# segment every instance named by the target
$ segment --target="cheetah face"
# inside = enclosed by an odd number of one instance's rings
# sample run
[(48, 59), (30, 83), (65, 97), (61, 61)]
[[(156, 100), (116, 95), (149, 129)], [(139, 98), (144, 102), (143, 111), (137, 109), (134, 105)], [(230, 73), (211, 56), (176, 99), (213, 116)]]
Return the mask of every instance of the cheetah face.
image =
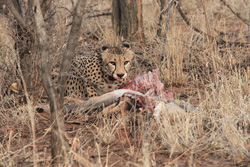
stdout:
[(104, 70), (111, 80), (115, 80), (122, 81), (127, 78), (128, 74), (129, 71), (131, 66), (131, 62), (133, 58), (133, 53), (127, 45), (124, 46), (120, 48), (118, 47), (104, 47), (102, 48), (103, 52), (102, 54), (102, 58), (104, 65)]

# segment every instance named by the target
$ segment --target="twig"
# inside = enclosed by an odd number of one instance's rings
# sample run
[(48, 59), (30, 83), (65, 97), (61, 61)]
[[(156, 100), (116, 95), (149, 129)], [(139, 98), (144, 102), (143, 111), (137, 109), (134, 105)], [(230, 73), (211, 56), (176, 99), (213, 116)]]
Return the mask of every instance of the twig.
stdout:
[(56, 14), (56, 11), (50, 14), (50, 15), (45, 18), (44, 19), (45, 23), (46, 22)]
[(225, 0), (220, 0), (226, 7), (230, 9), (230, 10), (235, 16), (236, 14), (236, 18), (237, 17), (244, 23), (249, 26), (250, 24), (250, 23), (248, 23), (247, 19), (241, 17), (240, 14), (235, 12), (230, 5), (225, 2)]
[(178, 1), (174, 1), (175, 6), (178, 11), (183, 19), (186, 23), (188, 25), (195, 31), (202, 35), (208, 35), (191, 24), (189, 20), (181, 9), (179, 4)]
[(95, 14), (97, 15), (88, 16), (88, 18), (98, 17), (105, 16), (111, 16), (111, 12), (104, 12), (106, 13)]

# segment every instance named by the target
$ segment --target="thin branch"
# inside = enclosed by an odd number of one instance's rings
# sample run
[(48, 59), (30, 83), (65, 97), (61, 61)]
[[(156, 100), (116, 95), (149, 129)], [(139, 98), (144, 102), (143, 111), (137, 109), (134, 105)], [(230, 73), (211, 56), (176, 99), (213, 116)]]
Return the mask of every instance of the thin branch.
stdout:
[(88, 16), (88, 18), (98, 17), (105, 16), (111, 16), (111, 12), (104, 12), (106, 13), (95, 14), (97, 15)]
[(13, 0), (5, 0), (5, 3), (8, 8), (12, 13), (16, 19), (23, 28), (28, 29), (28, 27), (26, 25), (25, 21), (21, 15), (21, 14), (15, 6), (12, 1)]
[(179, 5), (178, 1), (174, 1), (175, 6), (178, 11), (183, 19), (186, 23), (188, 25), (195, 31), (202, 35), (205, 35), (203, 34), (208, 35), (191, 24), (189, 20), (181, 9), (180, 5)]
[(66, 50), (63, 55), (63, 62), (62, 62), (59, 76), (60, 76), (58, 83), (59, 86), (58, 86), (60, 94), (60, 98), (64, 97), (63, 96), (64, 89), (64, 85), (66, 81), (67, 78), (66, 75), (62, 75), (65, 73), (69, 70), (71, 63), (72, 60), (75, 54), (75, 50), (78, 43), (80, 29), (81, 27), (83, 13), (83, 9), (84, 9), (86, 4), (86, 0), (79, 0), (74, 10), (74, 14), (72, 23), (71, 32), (70, 32), (68, 41), (67, 45)]
[(212, 40), (216, 40), (218, 46), (219, 45), (224, 47), (224, 45), (232, 46), (245, 47), (249, 47), (250, 44), (249, 43), (237, 42), (226, 41), (222, 39), (216, 39), (216, 37), (211, 36), (207, 34), (201, 30), (191, 24), (189, 20), (184, 13), (181, 8), (178, 2), (178, 1), (175, 0), (174, 3), (177, 10), (180, 14), (183, 19), (186, 23), (188, 25), (195, 31), (199, 33), (200, 35), (204, 35), (211, 39)]
[(166, 42), (167, 38), (167, 33), (170, 19), (170, 11), (172, 7), (173, 3), (173, 0), (169, 0), (168, 5), (167, 14), (167, 18), (165, 30), (164, 37), (164, 42)]
[(227, 4), (225, 0), (220, 0), (233, 14), (241, 20), (244, 24), (249, 25), (248, 21), (246, 21), (248, 20), (240, 16), (240, 14), (235, 12), (229, 4)]

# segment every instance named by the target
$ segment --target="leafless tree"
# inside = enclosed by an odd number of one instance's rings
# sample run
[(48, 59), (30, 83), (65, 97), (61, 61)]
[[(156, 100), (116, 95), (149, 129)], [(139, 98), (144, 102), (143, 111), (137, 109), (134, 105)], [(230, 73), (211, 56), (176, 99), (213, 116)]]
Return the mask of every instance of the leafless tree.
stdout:
[(5, 0), (6, 5), (12, 13), (19, 24), (21, 29), (25, 29), (25, 31), (30, 32), (34, 32), (38, 40), (38, 48), (40, 57), (42, 78), (42, 82), (45, 90), (49, 98), (50, 103), (51, 119), (52, 125), (51, 134), (51, 138), (52, 158), (55, 166), (62, 162), (63, 158), (66, 154), (67, 150), (65, 142), (64, 123), (63, 109), (63, 105), (64, 99), (63, 100), (64, 86), (67, 78), (64, 74), (69, 70), (71, 62), (74, 56), (75, 49), (78, 43), (78, 38), (82, 20), (83, 12), (86, 2), (86, 0), (78, 0), (75, 6), (71, 30), (68, 41), (66, 49), (63, 55), (63, 60), (61, 64), (60, 73), (59, 75), (58, 86), (55, 86), (52, 81), (50, 73), (51, 73), (50, 60), (50, 52), (51, 48), (48, 42), (50, 39), (48, 35), (47, 36), (46, 26), (44, 18), (44, 13), (50, 4), (51, 0), (46, 0), (42, 1), (42, 6), (38, 0), (28, 0), (28, 9), (33, 19), (34, 25), (33, 29), (30, 28), (24, 18), (22, 13), (22, 5), (20, 0)]

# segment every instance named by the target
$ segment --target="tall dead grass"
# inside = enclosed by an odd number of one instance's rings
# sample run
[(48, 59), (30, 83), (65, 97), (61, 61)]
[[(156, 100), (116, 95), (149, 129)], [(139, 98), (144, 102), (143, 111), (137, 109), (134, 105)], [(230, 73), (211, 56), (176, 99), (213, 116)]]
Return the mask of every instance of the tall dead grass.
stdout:
[[(159, 6), (155, 5), (154, 9), (150, 4), (155, 1), (147, 1), (144, 10), (144, 28), (146, 36), (146, 48), (142, 47), (137, 66), (134, 70), (136, 74), (146, 69), (140, 61), (146, 61), (153, 64), (151, 68), (158, 67), (160, 71), (160, 77), (166, 86), (176, 90), (177, 98), (184, 94), (184, 100), (198, 106), (200, 110), (195, 112), (188, 112), (184, 114), (163, 112), (159, 119), (149, 119), (149, 113), (145, 111), (139, 112), (133, 108), (126, 115), (118, 114), (98, 117), (94, 122), (87, 122), (74, 126), (66, 124), (66, 130), (71, 146), (64, 164), (61, 166), (120, 166), (124, 165), (137, 166), (166, 166), (184, 164), (187, 160), (190, 165), (201, 164), (208, 159), (223, 161), (230, 160), (231, 164), (240, 163), (249, 160), (250, 140), (250, 102), (249, 49), (242, 47), (225, 46), (221, 47), (217, 46), (216, 42), (195, 32), (188, 26), (184, 22), (174, 8), (172, 10), (169, 28), (167, 35), (167, 43), (163, 42), (162, 38), (156, 36), (159, 12)], [(29, 106), (16, 104), (16, 95), (9, 95), (0, 99), (0, 166), (34, 166), (34, 157), (38, 166), (51, 165), (50, 147), (49, 143), (50, 133), (49, 112), (47, 108), (42, 114), (36, 113), (30, 121)], [(246, 42), (247, 27), (243, 24), (226, 8), (216, 1), (207, 1), (203, 4), (198, 1), (182, 1), (183, 10), (187, 12), (191, 23), (216, 39), (220, 38), (231, 41)], [(96, 47), (103, 45), (118, 45), (119, 43), (112, 32), (110, 23), (106, 18), (92, 18), (88, 24), (83, 25), (83, 38), (79, 41), (80, 45), (78, 52), (89, 53)], [(52, 55), (55, 64), (60, 61), (60, 55), (63, 51), (67, 36), (61, 35), (68, 31), (67, 26), (69, 22), (69, 13), (58, 15), (52, 30), (52, 48), (57, 53)], [(249, 2), (243, 1), (230, 0), (229, 3), (244, 16), (248, 11)], [(30, 122), (34, 121), (36, 130), (35, 142), (31, 137), (33, 130)], [(63, 4), (58, 4), (58, 8), (64, 13)], [(219, 36), (218, 30), (228, 35)], [(1, 51), (1, 63), (5, 60)], [(204, 18), (203, 12), (207, 13), (207, 19)], [(37, 148), (33, 156), (34, 144)], [(88, 41), (94, 37), (99, 40)], [(40, 98), (39, 105), (44, 106)], [(103, 8), (96, 6), (96, 10)]]

